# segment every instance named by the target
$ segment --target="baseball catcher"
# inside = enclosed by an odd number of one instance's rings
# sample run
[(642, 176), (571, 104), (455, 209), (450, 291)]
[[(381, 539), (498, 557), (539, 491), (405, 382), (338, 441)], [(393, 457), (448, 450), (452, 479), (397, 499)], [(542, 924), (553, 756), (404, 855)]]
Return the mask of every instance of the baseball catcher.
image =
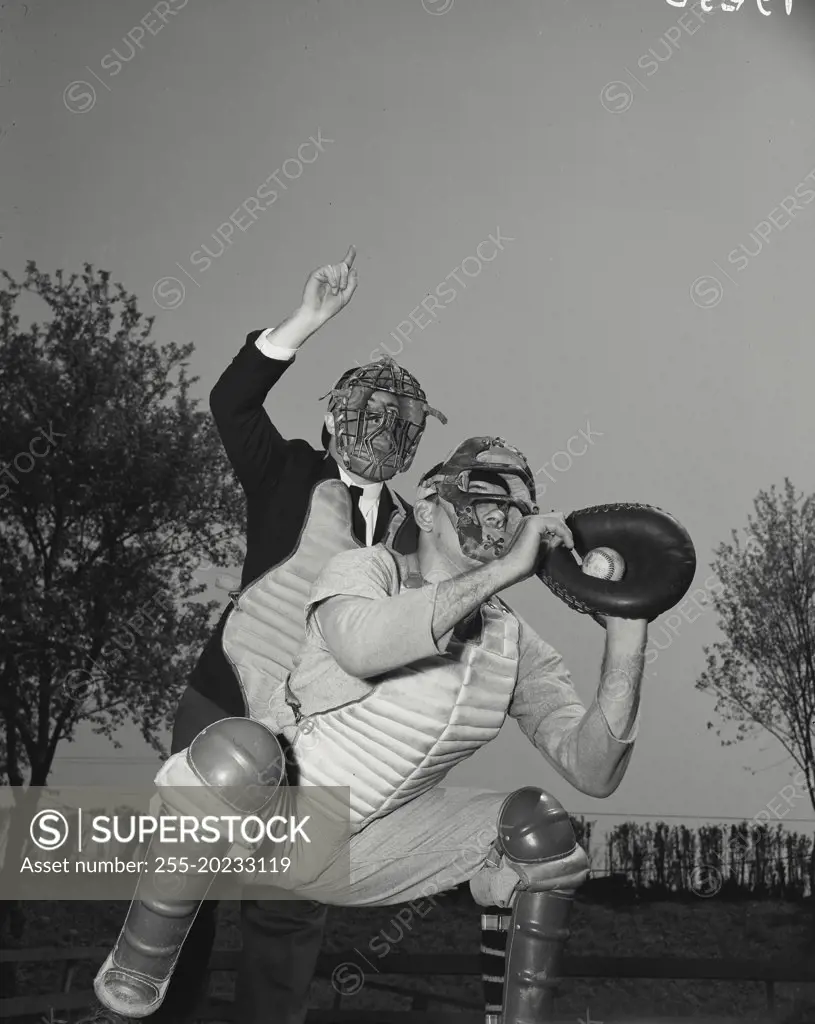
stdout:
[[(588, 708), (581, 702), (559, 655), (499, 595), (510, 586), (542, 571), (558, 551), (570, 559), (576, 538), (561, 514), (539, 514), (533, 479), (523, 454), (497, 437), (469, 438), (421, 479), (413, 515), (418, 535), (411, 551), (381, 545), (342, 552), (330, 560), (312, 587), (305, 606), (305, 640), (285, 688), (288, 714), (275, 707), (251, 723), (254, 746), (282, 731), (297, 760), (300, 787), (345, 787), (350, 795), (351, 839), (297, 893), (325, 904), (356, 906), (392, 905), (420, 899), (468, 881), (479, 905), (512, 909), (505, 974), (489, 1011), (506, 1024), (535, 1024), (550, 1018), (574, 893), (588, 875), (588, 862), (563, 807), (541, 787), (527, 787), (506, 795), (440, 787), (447, 772), (497, 735), (509, 714), (547, 761), (579, 791), (601, 799), (616, 791), (629, 764), (637, 732), (648, 615), (638, 618), (603, 614), (585, 590), (581, 606), (606, 628), (605, 648), (595, 697)], [(206, 728), (189, 748), (169, 760), (157, 780), (160, 785), (203, 783), (202, 802), (209, 777), (199, 766), (213, 750), (224, 767), (238, 760), (254, 779), (262, 757), (246, 755), (248, 736), (236, 738), (232, 719)], [(171, 900), (164, 899), (164, 932), (153, 916), (150, 948), (177, 951), (185, 937)], [(143, 923), (131, 912), (131, 947), (148, 948)], [(259, 806), (261, 795), (251, 786), (245, 799)], [(280, 763), (272, 746), (264, 754), (271, 765)], [(606, 527), (596, 535), (607, 544), (613, 540)]]
[[(364, 906), (397, 904), (429, 896), (467, 881), (479, 905), (512, 908), (505, 981), (489, 1012), (503, 1015), (504, 1024), (534, 1024), (550, 1014), (573, 896), (588, 874), (588, 861), (560, 804), (542, 789), (531, 786), (506, 795), (440, 788), (446, 773), (496, 736), (509, 714), (547, 761), (579, 791), (602, 799), (615, 791), (627, 771), (636, 737), (648, 617), (608, 616), (591, 603), (591, 590), (583, 594), (584, 608), (606, 627), (605, 648), (595, 697), (587, 709), (579, 699), (560, 656), (499, 595), (508, 587), (541, 571), (557, 552), (569, 559), (576, 539), (562, 515), (538, 513), (533, 477), (523, 454), (497, 437), (469, 438), (421, 479), (413, 515), (418, 535), (411, 551), (381, 545), (346, 551), (332, 558), (315, 581), (305, 605), (305, 641), (286, 685), (286, 710), (255, 705), (254, 741), (281, 731), (297, 757), (300, 787), (346, 787), (350, 795), (350, 878), (338, 854), (299, 893), (324, 904)], [(165, 766), (162, 779), (201, 776), (194, 759), (217, 747), (222, 763), (247, 762), (227, 720), (210, 727)], [(178, 925), (160, 934), (153, 921), (152, 944), (177, 951), (185, 937)], [(144, 933), (132, 935), (133, 946), (144, 949)]]

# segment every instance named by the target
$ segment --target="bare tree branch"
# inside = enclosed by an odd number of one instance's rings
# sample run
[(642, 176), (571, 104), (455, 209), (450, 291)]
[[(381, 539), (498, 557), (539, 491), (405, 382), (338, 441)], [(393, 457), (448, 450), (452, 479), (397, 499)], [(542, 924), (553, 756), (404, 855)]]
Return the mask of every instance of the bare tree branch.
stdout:
[(707, 666), (697, 682), (697, 688), (717, 697), (716, 712), (726, 724), (735, 725), (735, 738), (721, 740), (726, 745), (743, 739), (755, 729), (765, 730), (777, 740), (803, 772), (810, 800), (815, 810), (815, 498), (798, 495), (788, 478), (781, 493), (775, 487), (759, 493), (754, 502), (754, 514), (748, 518), (744, 545), (734, 530), (731, 544), (721, 544), (715, 551), (714, 568), (723, 585), (713, 599), (724, 639), (705, 649)]

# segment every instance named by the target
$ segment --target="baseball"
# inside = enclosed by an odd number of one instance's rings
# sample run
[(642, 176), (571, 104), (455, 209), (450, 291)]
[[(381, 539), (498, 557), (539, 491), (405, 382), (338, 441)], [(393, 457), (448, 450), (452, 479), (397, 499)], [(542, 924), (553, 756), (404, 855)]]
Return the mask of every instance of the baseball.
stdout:
[(616, 582), (622, 579), (625, 572), (625, 562), (621, 555), (613, 549), (606, 547), (601, 547), (591, 550), (585, 557), (582, 564), (582, 572), (588, 575), (611, 582)]

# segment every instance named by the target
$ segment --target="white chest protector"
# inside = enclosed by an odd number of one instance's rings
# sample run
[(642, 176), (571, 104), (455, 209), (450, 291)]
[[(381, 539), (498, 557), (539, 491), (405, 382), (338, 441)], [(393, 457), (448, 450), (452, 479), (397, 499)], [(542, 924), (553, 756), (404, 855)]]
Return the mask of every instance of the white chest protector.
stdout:
[[(223, 630), (222, 647), (238, 678), (250, 718), (260, 721), (277, 732), (294, 725), (293, 713), (285, 701), (285, 684), (304, 638), (304, 608), (310, 588), (327, 562), (338, 553), (362, 546), (353, 535), (351, 494), (340, 480), (323, 480), (314, 488), (305, 522), (296, 548), (285, 560), (251, 583), (233, 598), (235, 606), (228, 616)], [(408, 515), (401, 499), (394, 495), (395, 510), (383, 542), (390, 543)]]
[(293, 745), (300, 771), (299, 785), (347, 787), (350, 791), (351, 827), (355, 833), (372, 820), (382, 816), (437, 785), (451, 769), (497, 735), (505, 720), (518, 675), (520, 626), (515, 616), (498, 601), (482, 606), (482, 634), (479, 642), (464, 642), (451, 637), (445, 654), (423, 659), (416, 667), (397, 670), (375, 685), (365, 698), (335, 709), (313, 714), (301, 722)]

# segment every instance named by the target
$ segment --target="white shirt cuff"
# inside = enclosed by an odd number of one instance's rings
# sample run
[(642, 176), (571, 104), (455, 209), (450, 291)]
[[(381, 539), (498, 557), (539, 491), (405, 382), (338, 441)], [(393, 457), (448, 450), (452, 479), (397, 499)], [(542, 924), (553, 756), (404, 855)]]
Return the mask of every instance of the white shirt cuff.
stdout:
[(261, 333), (256, 340), (255, 345), (260, 352), (267, 358), (284, 361), (291, 361), (296, 354), (296, 350), (283, 348), (274, 344), (271, 340), (275, 333), (275, 329), (267, 329)]

